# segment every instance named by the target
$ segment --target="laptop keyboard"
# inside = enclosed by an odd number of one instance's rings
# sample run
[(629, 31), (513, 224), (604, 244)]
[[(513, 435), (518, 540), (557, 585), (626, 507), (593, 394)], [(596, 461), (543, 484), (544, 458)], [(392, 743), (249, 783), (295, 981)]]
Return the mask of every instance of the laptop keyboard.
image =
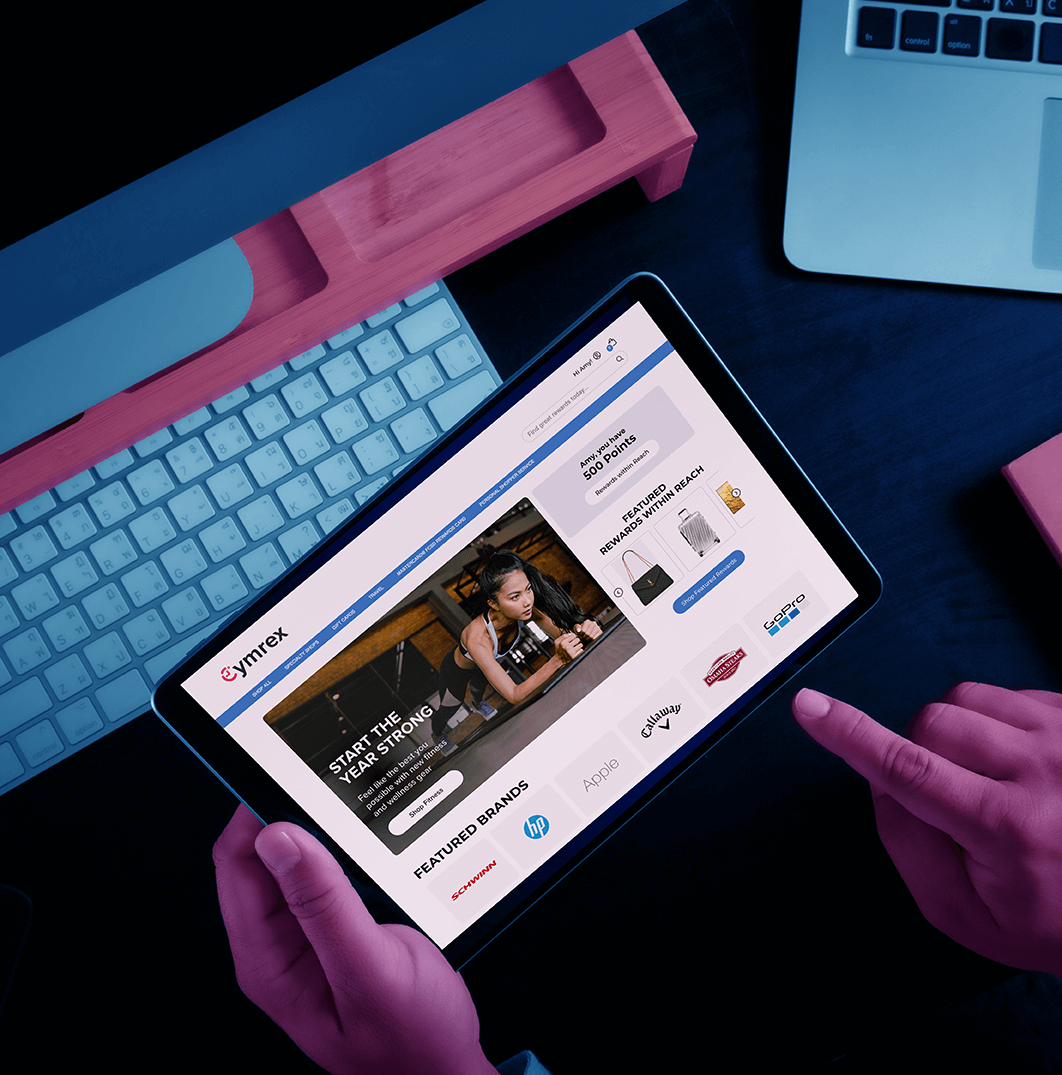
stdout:
[(150, 692), (185, 656), (370, 499), (385, 484), (496, 389), (501, 379), (441, 280), (399, 302), (0, 517), (0, 794), (9, 790), (149, 709)]
[(849, 53), (860, 55), (992, 67), (1062, 74), (1062, 0), (917, 0), (908, 3), (864, 4), (851, 0), (849, 18)]

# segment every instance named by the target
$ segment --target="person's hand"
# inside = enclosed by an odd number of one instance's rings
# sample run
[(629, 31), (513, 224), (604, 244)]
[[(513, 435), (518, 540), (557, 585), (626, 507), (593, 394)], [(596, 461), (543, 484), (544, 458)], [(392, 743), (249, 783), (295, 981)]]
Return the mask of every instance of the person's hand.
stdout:
[(576, 625), (575, 632), (583, 639), (587, 641), (592, 641), (600, 637), (603, 633), (599, 624), (594, 619), (588, 619)]
[(1037, 691), (1012, 691), (982, 684), (962, 683), (915, 715), (904, 739), (847, 704), (804, 689), (791, 702), (795, 718), (816, 741), (843, 759), (871, 783), (878, 834), (927, 921), (956, 941), (995, 961), (1026, 970), (1062, 973), (1062, 695)]
[(265, 827), (241, 804), (213, 848), (219, 899), (241, 989), (316, 1063), (333, 1073), (364, 1075), (497, 1075), (480, 1048), (478, 1015), (463, 981), (430, 940), (408, 926), (376, 924), (335, 860), (318, 841), (294, 824), (280, 823)]
[(566, 665), (583, 651), (583, 644), (578, 635), (573, 632), (567, 632), (557, 637), (554, 641), (554, 653)]

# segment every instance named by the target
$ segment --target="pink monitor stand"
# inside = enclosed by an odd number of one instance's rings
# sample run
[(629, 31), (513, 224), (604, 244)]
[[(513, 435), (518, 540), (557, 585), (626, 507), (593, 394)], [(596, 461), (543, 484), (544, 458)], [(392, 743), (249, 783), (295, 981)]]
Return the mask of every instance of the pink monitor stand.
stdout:
[(514, 91), (235, 236), (252, 269), (256, 292), (244, 321), (226, 337), (147, 380), (88, 409), (79, 419), (0, 457), (0, 514), (57, 484), (426, 285), (454, 271), (633, 175), (652, 202), (680, 187), (697, 136), (633, 30)]

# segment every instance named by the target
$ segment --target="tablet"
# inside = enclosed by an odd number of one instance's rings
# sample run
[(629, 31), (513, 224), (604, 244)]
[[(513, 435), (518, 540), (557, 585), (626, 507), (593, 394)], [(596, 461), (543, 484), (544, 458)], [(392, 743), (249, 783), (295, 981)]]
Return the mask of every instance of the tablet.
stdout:
[(868, 609), (881, 593), (878, 574), (660, 280), (641, 273), (624, 281), (464, 422), (161, 684), (152, 702), (160, 717), (262, 821), (295, 820), (326, 842), (378, 919), (413, 923), (458, 967)]

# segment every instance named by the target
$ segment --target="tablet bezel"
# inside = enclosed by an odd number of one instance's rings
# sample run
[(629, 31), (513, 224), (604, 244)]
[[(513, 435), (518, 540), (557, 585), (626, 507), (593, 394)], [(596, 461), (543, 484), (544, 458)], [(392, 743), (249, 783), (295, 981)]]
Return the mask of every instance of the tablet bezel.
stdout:
[(520, 371), (475, 412), (286, 575), (212, 637), (159, 685), (151, 701), (157, 714), (212, 772), (264, 822), (293, 820), (319, 837), (337, 858), (377, 918), (417, 925), (378, 887), (364, 869), (348, 856), (181, 686), (195, 671), (209, 663), (236, 637), (423, 482), (446, 461), (623, 311), (640, 303), (731, 424), (855, 590), (857, 599), (664, 761), (442, 950), (454, 967), (460, 967), (616, 831), (874, 605), (881, 593), (881, 577), (662, 281), (643, 272), (623, 281)]

